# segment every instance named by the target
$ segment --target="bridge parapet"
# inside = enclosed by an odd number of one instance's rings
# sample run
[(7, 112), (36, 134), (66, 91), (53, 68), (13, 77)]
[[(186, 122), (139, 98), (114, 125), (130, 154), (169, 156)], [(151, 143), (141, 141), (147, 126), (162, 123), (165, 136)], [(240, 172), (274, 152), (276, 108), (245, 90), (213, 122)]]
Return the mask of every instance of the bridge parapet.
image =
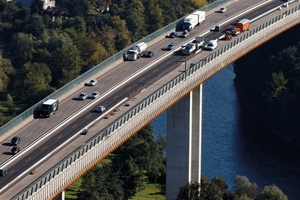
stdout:
[(58, 194), (74, 181), (120, 145), (157, 116), (174, 104), (194, 88), (201, 84), (210, 77), (231, 63), (255, 48), (279, 34), (292, 27), (300, 23), (300, 4), (289, 9), (283, 14), (277, 16), (248, 31), (240, 37), (228, 43), (227, 45), (216, 51), (192, 66), (186, 71), (182, 73), (159, 89), (119, 118), (113, 123), (105, 129), (100, 132), (71, 154), (56, 165), (50, 170), (13, 198), (18, 200), (29, 199), (46, 199), (43, 197), (51, 198)]

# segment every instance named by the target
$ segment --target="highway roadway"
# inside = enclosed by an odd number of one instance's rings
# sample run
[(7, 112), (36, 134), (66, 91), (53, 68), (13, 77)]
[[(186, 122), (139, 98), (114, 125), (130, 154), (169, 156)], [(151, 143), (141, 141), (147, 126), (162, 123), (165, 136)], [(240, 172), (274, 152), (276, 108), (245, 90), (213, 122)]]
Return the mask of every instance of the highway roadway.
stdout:
[[(262, 6), (251, 10), (248, 8), (261, 1), (255, 0), (242, 0), (229, 6), (227, 12), (223, 13), (213, 13), (206, 17), (206, 22), (190, 32), (190, 38), (166, 38), (148, 48), (156, 53), (153, 58), (142, 58), (136, 61), (128, 61), (124, 62), (107, 73), (97, 77), (91, 77), (91, 79), (96, 78), (99, 83), (95, 86), (82, 86), (82, 88), (65, 100), (61, 102), (57, 113), (49, 118), (39, 119), (35, 119), (20, 131), (14, 134), (21, 136), (21, 143), (19, 146), (23, 149), (33, 141), (43, 134), (48, 135), (42, 140), (30, 149), (25, 152), (18, 153), (10, 163), (5, 165), (5, 169), (9, 172), (6, 176), (0, 178), (0, 187), (4, 192), (9, 185), (27, 169), (31, 169), (34, 164), (51, 154), (51, 152), (75, 134), (79, 132), (91, 122), (101, 116), (101, 113), (94, 112), (98, 105), (105, 105), (108, 110), (127, 97), (132, 97), (138, 93), (159, 78), (164, 76), (176, 68), (181, 64), (183, 60), (188, 60), (196, 56), (200, 60), (208, 56), (211, 52), (205, 51), (187, 56), (182, 56), (180, 52), (180, 47), (201, 33), (205, 34), (206, 41), (220, 37), (224, 33), (214, 32), (210, 32), (209, 29), (239, 12), (245, 10), (248, 12), (234, 19), (230, 20), (222, 25), (223, 29), (232, 27), (235, 22), (243, 18), (252, 19), (261, 14), (284, 3), (278, 0), (269, 1)], [(12, 157), (10, 153), (10, 137), (5, 141), (1, 141), (0, 152), (1, 150), (0, 163), (3, 163)], [(95, 100), (88, 99), (81, 101), (76, 99), (82, 91), (90, 94), (95, 91), (100, 92), (101, 96)], [(176, 45), (174, 50), (170, 51), (164, 50), (171, 41)], [(220, 41), (218, 46), (225, 45), (227, 41)], [(50, 132), (55, 126), (60, 126), (54, 131)], [(71, 119), (67, 119), (76, 113), (79, 113)], [(108, 113), (103, 113), (103, 118)], [(82, 137), (78, 133), (78, 137)]]

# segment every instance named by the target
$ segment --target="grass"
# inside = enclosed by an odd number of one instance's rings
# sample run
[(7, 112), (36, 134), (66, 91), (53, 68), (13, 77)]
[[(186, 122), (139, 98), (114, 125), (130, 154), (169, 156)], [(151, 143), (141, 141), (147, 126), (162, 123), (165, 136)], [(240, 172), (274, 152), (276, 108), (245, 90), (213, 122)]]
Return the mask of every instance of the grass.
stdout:
[(164, 200), (166, 199), (165, 194), (165, 190), (164, 185), (154, 184), (145, 184), (145, 189), (137, 193), (136, 196), (131, 199), (134, 200)]
[(77, 196), (79, 192), (82, 181), (82, 179), (80, 178), (74, 182), (66, 191), (65, 196), (66, 199), (77, 199)]

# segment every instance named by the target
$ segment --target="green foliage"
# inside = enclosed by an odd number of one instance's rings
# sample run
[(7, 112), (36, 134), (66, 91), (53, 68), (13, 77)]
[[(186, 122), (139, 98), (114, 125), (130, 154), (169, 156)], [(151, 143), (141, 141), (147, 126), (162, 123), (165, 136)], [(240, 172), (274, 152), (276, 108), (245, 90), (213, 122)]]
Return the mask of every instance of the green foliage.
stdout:
[(26, 25), (25, 26), (24, 32), (31, 34), (36, 37), (40, 35), (44, 32), (45, 28), (44, 22), (42, 16), (38, 15), (30, 15), (25, 22)]
[(126, 22), (128, 28), (132, 34), (133, 40), (136, 41), (140, 38), (147, 35), (147, 33), (145, 27), (146, 26), (145, 21), (145, 8), (140, 0), (133, 0), (129, 7), (126, 11), (126, 13), (131, 13), (125, 16)]
[(246, 196), (252, 199), (256, 197), (258, 193), (258, 188), (256, 184), (254, 183), (250, 183), (250, 182), (248, 178), (244, 176), (236, 176), (234, 183), (234, 188), (235, 194), (239, 195), (237, 196), (248, 195)]
[(32, 0), (30, 6), (30, 12), (33, 14), (37, 14), (41, 15), (44, 11), (43, 6), (44, 2), (40, 0)]
[(261, 200), (288, 200), (287, 196), (281, 191), (281, 189), (274, 185), (268, 185), (270, 186), (265, 186), (261, 192), (260, 197)]
[[(216, 180), (221, 180), (221, 178), (216, 178), (212, 181), (208, 180), (203, 174), (201, 177), (201, 184), (197, 183), (198, 182), (187, 183), (181, 187), (179, 189), (179, 193), (177, 197), (180, 200), (187, 200), (191, 199), (198, 200), (223, 200), (223, 193), (226, 193), (214, 182), (220, 183), (220, 182)], [(221, 183), (226, 185), (225, 181)]]
[[(279, 36), (259, 48), (248, 54), (244, 58), (237, 61), (235, 66), (236, 78), (236, 82), (239, 89), (239, 93), (252, 107), (255, 113), (260, 119), (284, 138), (288, 138), (294, 145), (300, 144), (300, 136), (299, 132), (300, 128), (299, 122), (300, 118), (300, 103), (299, 99), (300, 93), (300, 82), (299, 78), (300, 74), (300, 42), (295, 46), (295, 39), (300, 31), (300, 27), (296, 27), (287, 32), (285, 36)], [(276, 48), (273, 48), (275, 44)]]
[(113, 168), (109, 165), (111, 164), (104, 164), (100, 167), (96, 167), (91, 170), (87, 174), (82, 177), (81, 191), (78, 196), (78, 199), (82, 199), (83, 200), (87, 199), (91, 200), (95, 200), (102, 199), (100, 200), (120, 199), (120, 200), (124, 198), (124, 195), (122, 187), (123, 183), (122, 182), (119, 178), (119, 174), (118, 171), (113, 171)]

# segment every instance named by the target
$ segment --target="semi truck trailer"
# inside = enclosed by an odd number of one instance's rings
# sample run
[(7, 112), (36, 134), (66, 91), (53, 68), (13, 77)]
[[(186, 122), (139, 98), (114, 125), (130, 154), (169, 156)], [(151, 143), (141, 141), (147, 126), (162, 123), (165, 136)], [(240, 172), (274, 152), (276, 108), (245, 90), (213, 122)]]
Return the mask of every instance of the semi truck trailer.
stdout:
[(183, 26), (183, 30), (187, 30), (190, 31), (205, 21), (205, 12), (203, 11), (195, 11), (195, 12), (191, 14), (184, 18)]

